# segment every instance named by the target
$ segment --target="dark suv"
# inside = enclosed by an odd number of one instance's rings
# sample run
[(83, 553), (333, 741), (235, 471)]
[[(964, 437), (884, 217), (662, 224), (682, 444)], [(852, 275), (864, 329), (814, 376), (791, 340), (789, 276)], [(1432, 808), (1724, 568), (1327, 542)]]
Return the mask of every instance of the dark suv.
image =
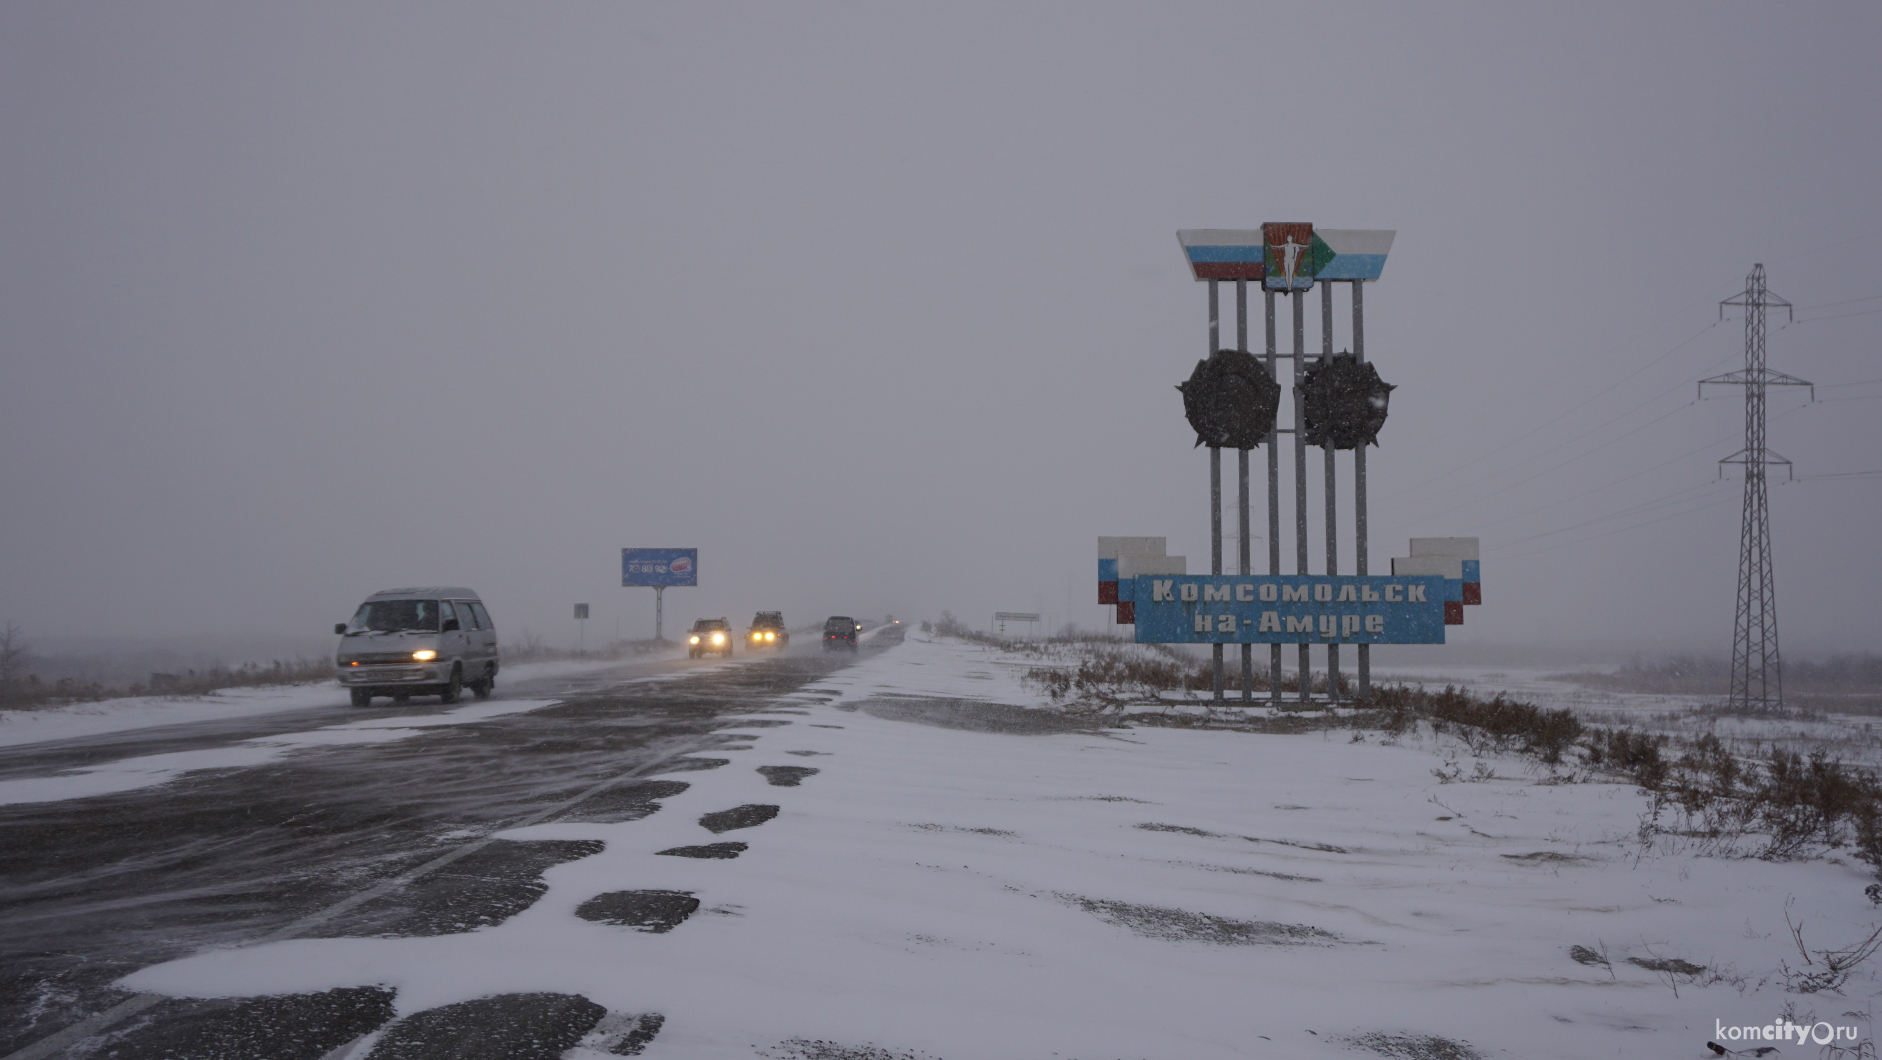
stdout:
[(857, 633), (860, 626), (849, 616), (832, 616), (826, 622), (823, 628), (823, 646), (825, 650), (844, 648), (853, 651), (857, 651)]
[(728, 621), (723, 618), (697, 620), (688, 635), (689, 658), (697, 658), (706, 653), (718, 653), (727, 658), (733, 655), (735, 638)]
[(760, 611), (755, 616), (751, 624), (748, 634), (749, 647), (754, 649), (763, 648), (776, 648), (781, 649), (787, 646), (789, 638), (781, 612), (775, 611)]

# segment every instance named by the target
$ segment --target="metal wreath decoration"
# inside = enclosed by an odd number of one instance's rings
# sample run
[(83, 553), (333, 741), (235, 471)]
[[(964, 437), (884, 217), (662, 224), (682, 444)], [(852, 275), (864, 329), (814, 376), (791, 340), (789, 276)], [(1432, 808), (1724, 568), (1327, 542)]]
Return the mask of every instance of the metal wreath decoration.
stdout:
[(1382, 381), (1372, 363), (1360, 363), (1354, 355), (1342, 353), (1322, 360), (1306, 371), (1301, 383), (1305, 444), (1316, 446), (1332, 445), (1334, 449), (1351, 450), (1365, 444), (1377, 445), (1377, 436), (1387, 417), (1389, 394), (1395, 387)]
[(1282, 390), (1255, 355), (1235, 350), (1218, 350), (1214, 356), (1200, 361), (1189, 379), (1176, 387), (1182, 393), (1186, 419), (1197, 435), (1196, 445), (1245, 450), (1257, 447), (1274, 429)]

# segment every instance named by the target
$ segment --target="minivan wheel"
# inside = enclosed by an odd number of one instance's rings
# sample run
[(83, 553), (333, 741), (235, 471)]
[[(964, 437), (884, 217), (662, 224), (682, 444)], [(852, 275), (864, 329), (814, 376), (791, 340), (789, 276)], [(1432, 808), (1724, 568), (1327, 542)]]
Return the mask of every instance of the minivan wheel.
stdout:
[(361, 689), (354, 689), (350, 691), (351, 699), (351, 705), (355, 707), (369, 707), (373, 697), (369, 690)]
[(463, 688), (461, 670), (454, 667), (451, 673), (449, 683), (440, 690), (439, 697), (442, 704), (455, 704), (459, 699)]
[(492, 693), (494, 682), (490, 676), (487, 675), (473, 682), (469, 686), (475, 696), (479, 700), (487, 699)]

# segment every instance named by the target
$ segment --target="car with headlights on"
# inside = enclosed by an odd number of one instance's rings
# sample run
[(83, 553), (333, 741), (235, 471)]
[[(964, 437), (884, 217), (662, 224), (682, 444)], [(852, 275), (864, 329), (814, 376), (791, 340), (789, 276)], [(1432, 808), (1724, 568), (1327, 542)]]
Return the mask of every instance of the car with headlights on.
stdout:
[(462, 587), (410, 587), (376, 592), (360, 605), (350, 622), (336, 624), (333, 631), (342, 638), (336, 657), (336, 678), (348, 690), (353, 706), (368, 706), (375, 696), (388, 696), (401, 705), (415, 695), (437, 695), (444, 704), (456, 703), (465, 687), (482, 700), (491, 694), (499, 667), (498, 637), (487, 611), (475, 590)]
[(759, 611), (755, 616), (748, 631), (747, 638), (748, 647), (754, 649), (769, 648), (782, 649), (788, 645), (789, 637), (781, 612), (777, 611)]
[(735, 637), (728, 621), (723, 618), (697, 620), (688, 634), (689, 658), (697, 658), (706, 653), (717, 653), (729, 659), (733, 654)]

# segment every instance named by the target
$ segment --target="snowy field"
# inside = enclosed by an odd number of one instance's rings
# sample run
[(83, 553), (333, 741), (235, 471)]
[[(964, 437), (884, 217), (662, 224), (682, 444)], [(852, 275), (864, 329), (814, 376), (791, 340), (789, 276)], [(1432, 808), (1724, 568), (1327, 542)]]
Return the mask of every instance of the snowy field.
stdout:
[[(1859, 863), (1726, 860), (1636, 839), (1646, 800), (1627, 783), (1556, 783), (1525, 758), (1470, 759), (1455, 741), (1425, 732), (1384, 743), (1378, 734), (1269, 735), (1147, 727), (1075, 729), (1043, 711), (1020, 679), (1029, 663), (975, 645), (911, 634), (905, 643), (772, 704), (749, 742), (721, 751), (725, 767), (669, 775), (690, 785), (650, 818), (623, 823), (549, 823), (501, 834), (507, 839), (599, 839), (602, 852), (547, 870), (547, 893), (502, 925), (441, 937), (301, 939), (208, 953), (135, 972), (123, 986), (185, 997), (247, 997), (376, 984), (394, 987), (401, 1016), (486, 995), (541, 992), (583, 995), (611, 1013), (565, 1060), (601, 1060), (635, 1015), (666, 1017), (645, 1057), (891, 1060), (1316, 1057), (1701, 1057), (1720, 1028), (1792, 1023), (1868, 1036), (1877, 981), (1870, 961), (1838, 993), (1788, 993), (1785, 974), (1802, 966), (1785, 914), (1814, 950), (1860, 942), (1882, 918), (1862, 892), (1874, 877)], [(662, 933), (582, 919), (584, 903), (627, 892), (685, 892), (700, 902), (691, 917)], [(717, 834), (698, 823), (704, 815), (752, 804), (780, 808), (770, 821)], [(730, 860), (659, 856), (668, 848), (737, 841), (749, 847)], [(1432, 771), (1461, 755), (1473, 782), (1441, 783)], [(1819, 1056), (1817, 1043), (1726, 1041), (1734, 1047), (1783, 1044), (1782, 1056)], [(817, 771), (782, 787), (779, 765)], [(366, 1057), (370, 1036), (343, 1053)]]

